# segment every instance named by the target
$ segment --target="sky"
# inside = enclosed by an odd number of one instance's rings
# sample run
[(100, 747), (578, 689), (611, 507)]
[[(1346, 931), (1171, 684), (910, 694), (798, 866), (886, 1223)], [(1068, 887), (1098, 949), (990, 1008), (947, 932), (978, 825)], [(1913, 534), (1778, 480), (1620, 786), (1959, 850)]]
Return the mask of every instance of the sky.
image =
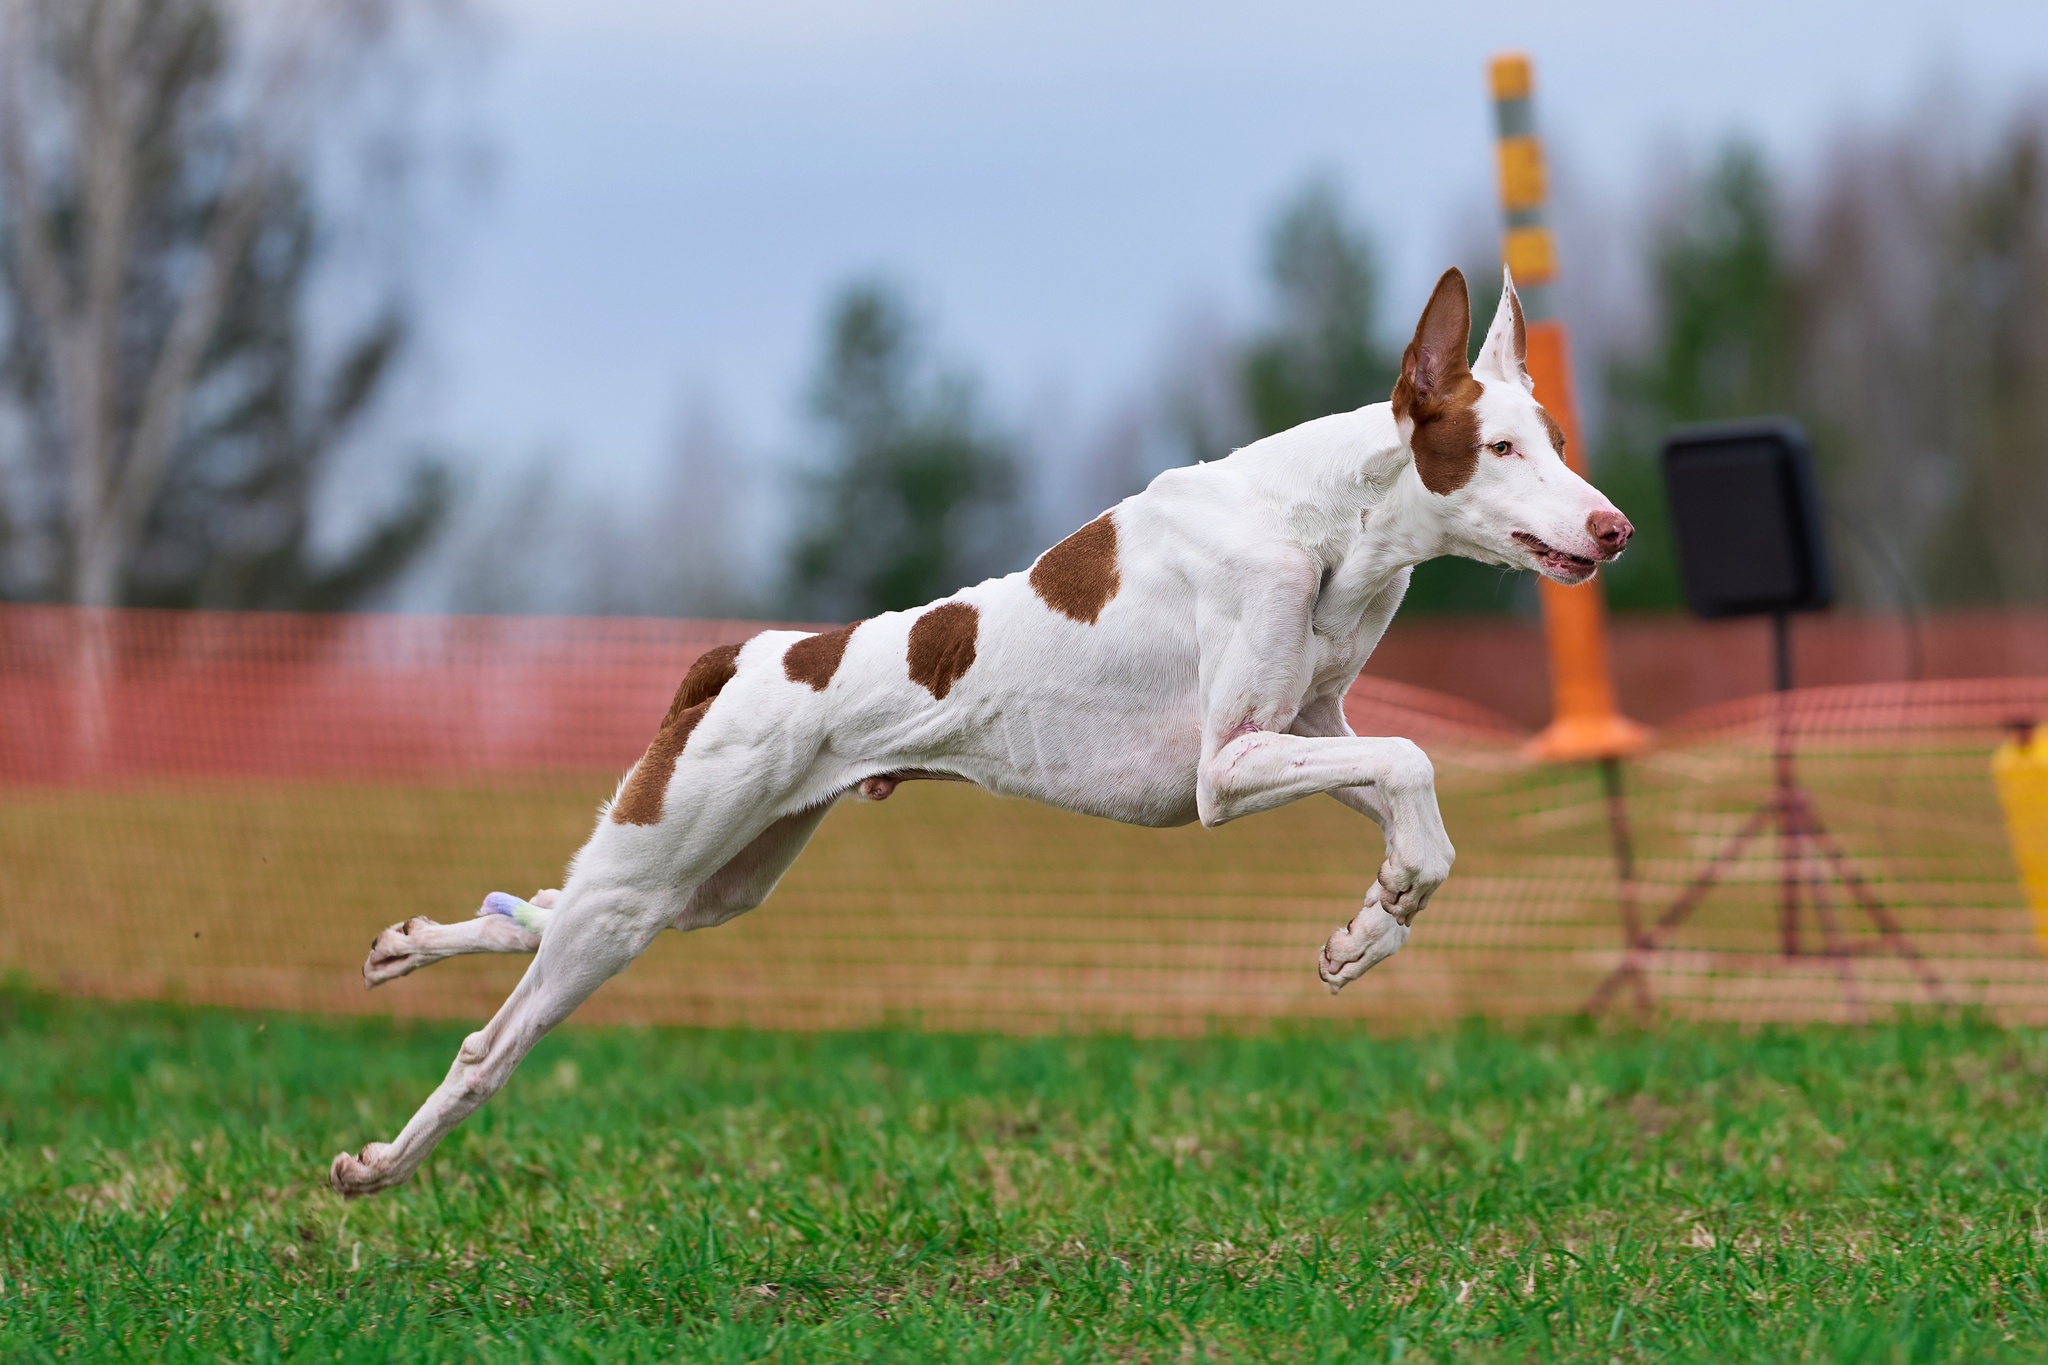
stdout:
[(663, 458), (689, 405), (709, 403), (741, 445), (782, 450), (801, 438), (798, 404), (833, 289), (876, 272), (906, 284), (947, 351), (973, 365), (1005, 411), (1060, 405), (1087, 418), (1156, 370), (1174, 324), (1196, 310), (1248, 317), (1256, 307), (1263, 231), (1278, 201), (1314, 172), (1335, 174), (1383, 247), (1391, 315), (1412, 316), (1439, 271), (1495, 229), (1486, 59), (1513, 47), (1535, 59), (1541, 129), (1592, 204), (1637, 203), (1672, 156), (1742, 133), (1795, 169), (1847, 122), (1904, 117), (1940, 81), (1991, 108), (2048, 88), (2048, 6), (2034, 0), (1801, 4), (1793, 0), (1725, 0), (1689, 5), (1573, 0), (1548, 5), (1052, 0), (690, 3), (686, 0), (482, 0), (489, 20), (474, 119), (496, 165), (488, 188), (448, 231), (447, 263), (431, 283), (432, 426), (445, 444), (487, 462), (551, 457), (586, 487), (633, 487)]

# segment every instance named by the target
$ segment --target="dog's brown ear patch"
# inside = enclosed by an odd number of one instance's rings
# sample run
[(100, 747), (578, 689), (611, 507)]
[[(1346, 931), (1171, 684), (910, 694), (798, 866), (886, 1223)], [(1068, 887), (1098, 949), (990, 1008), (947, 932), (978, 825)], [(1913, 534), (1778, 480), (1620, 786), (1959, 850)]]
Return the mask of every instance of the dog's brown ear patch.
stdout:
[(863, 622), (857, 621), (836, 630), (806, 637), (795, 642), (786, 650), (783, 661), (785, 675), (789, 681), (807, 684), (815, 691), (823, 692), (836, 673), (852, 634)]
[(938, 605), (920, 616), (910, 629), (907, 653), (909, 679), (927, 688), (936, 699), (944, 699), (957, 681), (975, 662), (979, 611), (968, 603), (953, 601)]
[(1029, 573), (1032, 588), (1048, 607), (1078, 622), (1092, 625), (1121, 586), (1117, 563), (1118, 537), (1112, 514), (1105, 513), (1042, 554)]
[(734, 677), (741, 645), (719, 646), (701, 655), (687, 671), (652, 743), (634, 768), (609, 814), (613, 821), (621, 824), (658, 825), (663, 813), (666, 788), (689, 737), (722, 689)]
[(1477, 468), (1480, 446), (1476, 405), (1483, 389), (1468, 373), (1449, 401), (1425, 411), (1418, 409), (1411, 445), (1418, 474), (1427, 490), (1440, 495), (1450, 494), (1470, 480)]
[(1391, 400), (1395, 418), (1413, 421), (1411, 445), (1418, 474), (1427, 489), (1442, 496), (1456, 490), (1471, 478), (1478, 465), (1479, 447), (1476, 405), (1483, 389), (1470, 372), (1466, 354), (1470, 336), (1470, 305), (1463, 274), (1454, 267), (1440, 277), (1404, 355)]
[(1552, 443), (1554, 451), (1560, 458), (1564, 458), (1566, 453), (1566, 436), (1561, 426), (1548, 412), (1539, 405), (1537, 409), (1539, 417)]

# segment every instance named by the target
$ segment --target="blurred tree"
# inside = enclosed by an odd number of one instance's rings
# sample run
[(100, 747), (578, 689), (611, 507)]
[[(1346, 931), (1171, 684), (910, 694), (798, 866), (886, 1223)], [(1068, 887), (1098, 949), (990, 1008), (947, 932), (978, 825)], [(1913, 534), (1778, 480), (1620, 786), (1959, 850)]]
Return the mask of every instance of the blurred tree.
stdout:
[(1685, 188), (1654, 238), (1651, 267), (1655, 322), (1648, 344), (1607, 366), (1607, 417), (1595, 460), (1595, 480), (1635, 521), (1638, 535), (1627, 557), (1603, 572), (1611, 605), (1626, 609), (1671, 609), (1683, 602), (1657, 455), (1666, 429), (1673, 424), (1797, 411), (1798, 296), (1780, 237), (1776, 191), (1760, 154), (1748, 144), (1731, 144), (1699, 180)]
[(850, 286), (835, 300), (828, 319), (824, 355), (809, 404), (826, 437), (827, 460), (805, 480), (800, 525), (789, 555), (790, 609), (802, 618), (840, 620), (923, 604), (1013, 565), (1019, 541), (1016, 458), (1011, 440), (991, 430), (978, 413), (972, 386), (960, 375), (934, 369), (925, 356), (918, 326), (900, 295), (888, 285), (872, 282)]
[(1660, 318), (1655, 341), (1641, 363), (1620, 370), (1620, 388), (1672, 421), (1701, 421), (1779, 410), (1793, 402), (1797, 319), (1796, 294), (1779, 237), (1777, 193), (1760, 153), (1747, 143), (1732, 143), (1664, 225), (1654, 246), (1652, 265)]
[(1815, 437), (1845, 601), (1871, 605), (2048, 602), (2048, 471), (2036, 434), (2048, 426), (2048, 125), (2039, 113), (2023, 113), (1979, 150), (1937, 133), (1962, 121), (1927, 117), (1839, 143), (1800, 202), (1788, 208), (1755, 150), (1735, 145), (1680, 195), (1657, 237), (1653, 260), (1654, 326), (1647, 346), (1608, 367), (1608, 417), (1597, 464), (1599, 480), (1638, 523), (1638, 546), (1608, 575), (1612, 600), (1624, 607), (1668, 607), (1680, 600), (1656, 454), (1666, 428), (1675, 423), (1782, 412), (1797, 416)]
[[(2048, 462), (2041, 450), (2048, 427), (2048, 116), (2015, 118), (1980, 156), (1962, 161), (1899, 145), (1869, 167), (1870, 192), (1852, 197), (1838, 183), (1829, 205), (1855, 204), (1870, 221), (1852, 235), (1903, 243), (1919, 268), (1901, 268), (1898, 249), (1839, 258), (1817, 250), (1813, 291), (1831, 320), (1844, 313), (1814, 357), (1816, 403), (1851, 460), (1837, 463), (1840, 501), (1897, 547), (1927, 600), (1950, 603), (2048, 603)], [(1843, 347), (1853, 329), (1899, 327), (1904, 331), (1882, 359), (1867, 345)], [(1885, 299), (1884, 316), (1873, 316), (1867, 300)]]
[(409, 604), (463, 614), (517, 613), (758, 618), (782, 611), (779, 546), (767, 548), (753, 531), (763, 523), (754, 474), (761, 464), (734, 437), (708, 395), (689, 398), (653, 481), (632, 484), (613, 478), (593, 488), (566, 476), (578, 462), (573, 451), (557, 447), (535, 450), (523, 471), (467, 489), (414, 579)]
[(382, 392), (408, 328), (397, 297), (383, 296), (349, 329), (342, 311), (328, 306), (314, 326), (313, 270), (326, 242), (312, 190), (310, 125), (392, 30), (393, 8), (379, 0), (320, 0), (306, 5), (251, 8), (210, 0), (5, 0), (0, 5), (0, 302), (8, 327), (0, 391), (19, 439), (4, 450), (14, 592), (100, 606), (121, 603), (329, 608), (345, 605), (392, 578), (432, 534), (446, 505), (447, 483), (437, 464), (416, 463), (404, 499), (333, 560), (319, 560), (309, 546), (315, 485)]
[(1376, 337), (1379, 285), (1374, 248), (1366, 232), (1349, 221), (1345, 204), (1334, 184), (1321, 178), (1310, 181), (1279, 213), (1269, 236), (1267, 271), (1277, 316), (1273, 327), (1247, 344), (1239, 365), (1245, 408), (1256, 437), (1283, 431), (1310, 419), (1386, 400), (1398, 375), (1399, 356)]

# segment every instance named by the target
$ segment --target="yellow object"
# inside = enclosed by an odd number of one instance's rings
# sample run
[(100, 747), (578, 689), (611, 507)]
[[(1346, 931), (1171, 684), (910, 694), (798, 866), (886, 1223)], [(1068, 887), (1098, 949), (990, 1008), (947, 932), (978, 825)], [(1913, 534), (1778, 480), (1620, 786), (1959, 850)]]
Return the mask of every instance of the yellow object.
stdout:
[(1498, 165), (1501, 196), (1504, 208), (1511, 212), (1541, 207), (1547, 199), (1547, 183), (1541, 145), (1532, 135), (1501, 139), (1497, 143)]
[(1991, 760), (1994, 782), (2005, 817), (2010, 844), (2032, 912), (2037, 941), (2048, 950), (2048, 736), (2037, 730), (2001, 744)]
[(1526, 56), (1519, 53), (1507, 53), (1493, 59), (1489, 67), (1491, 93), (1495, 100), (1524, 99), (1531, 95), (1533, 86), (1531, 66)]
[(1504, 235), (1503, 252), (1507, 266), (1513, 274), (1519, 289), (1552, 282), (1556, 274), (1553, 240), (1547, 226), (1510, 228)]

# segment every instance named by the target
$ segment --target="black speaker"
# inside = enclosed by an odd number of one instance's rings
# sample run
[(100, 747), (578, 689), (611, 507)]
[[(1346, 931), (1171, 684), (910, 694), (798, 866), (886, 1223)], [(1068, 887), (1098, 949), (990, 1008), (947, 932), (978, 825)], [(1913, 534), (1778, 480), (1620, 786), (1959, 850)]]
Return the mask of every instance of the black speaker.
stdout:
[(1788, 419), (1775, 418), (1679, 428), (1668, 436), (1662, 452), (1662, 464), (1685, 595), (1690, 609), (1705, 619), (1819, 610), (1831, 604), (1833, 590), (1809, 445), (1802, 428)]

